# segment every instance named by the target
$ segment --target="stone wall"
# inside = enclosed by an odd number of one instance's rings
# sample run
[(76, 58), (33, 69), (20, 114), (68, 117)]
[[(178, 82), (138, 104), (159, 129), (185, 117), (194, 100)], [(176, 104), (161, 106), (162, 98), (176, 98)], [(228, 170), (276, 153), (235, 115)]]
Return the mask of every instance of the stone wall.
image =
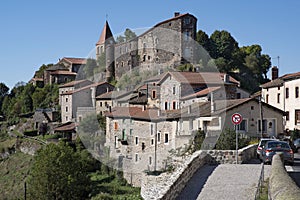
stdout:
[(141, 189), (141, 196), (145, 199), (175, 199), (185, 186), (186, 184), (197, 170), (197, 169), (210, 161), (210, 156), (202, 151), (197, 151), (183, 163), (177, 163), (175, 172), (168, 173), (164, 173), (158, 176), (151, 176), (144, 175), (142, 184)]
[[(190, 179), (199, 168), (206, 164), (216, 164), (235, 163), (236, 159), (235, 154), (237, 153), (233, 150), (209, 150), (207, 151), (199, 151), (195, 152), (191, 157), (185, 158), (183, 162), (178, 162), (178, 161), (174, 163), (175, 171), (171, 173), (164, 173), (158, 176), (153, 176), (144, 174), (142, 179), (143, 181), (141, 187), (141, 196), (145, 199), (175, 199), (185, 186)], [(239, 163), (243, 163), (252, 158), (256, 157), (256, 149), (257, 145), (251, 145), (239, 150), (238, 151), (239, 159)]]
[[(235, 164), (236, 162), (236, 150), (207, 150), (206, 152), (212, 157), (211, 161), (212, 163), (210, 164)], [(244, 163), (251, 159), (256, 157), (256, 152), (257, 146), (256, 144), (254, 145), (250, 145), (241, 149), (238, 150), (238, 162), (239, 164)]]
[(294, 200), (299, 199), (300, 195), (300, 189), (292, 179), (287, 173), (285, 168), (280, 157), (281, 156), (277, 154), (273, 156), (272, 162), (272, 166), (269, 185), (269, 199), (276, 200), (287, 200), (285, 199)]

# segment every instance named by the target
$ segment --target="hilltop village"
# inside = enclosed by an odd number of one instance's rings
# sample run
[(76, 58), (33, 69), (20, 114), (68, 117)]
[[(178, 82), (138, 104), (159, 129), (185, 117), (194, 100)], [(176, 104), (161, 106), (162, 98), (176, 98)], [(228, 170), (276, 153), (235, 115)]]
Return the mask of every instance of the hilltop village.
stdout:
[[(61, 58), (56, 64), (48, 67), (44, 70), (42, 76), (35, 75), (29, 82), (35, 86), (59, 84), (59, 110), (51, 108), (37, 109), (32, 116), (32, 123), (39, 134), (45, 134), (43, 127), (48, 126), (47, 132), (51, 134), (60, 133), (69, 139), (74, 140), (80, 136), (81, 125), (92, 115), (102, 117), (106, 126), (93, 132), (91, 139), (94, 143), (89, 146), (95, 155), (100, 157), (104, 156), (104, 149), (108, 149), (110, 158), (116, 161), (113, 165), (124, 172), (124, 177), (127, 181), (136, 186), (141, 186), (141, 174), (145, 171), (157, 171), (166, 167), (171, 151), (183, 151), (191, 144), (197, 132), (204, 131), (205, 137), (201, 149), (213, 149), (222, 132), (227, 129), (235, 130), (231, 117), (234, 113), (238, 113), (243, 117), (240, 125), (236, 127), (240, 137), (247, 138), (280, 136), (286, 134), (288, 130), (298, 129), (300, 125), (300, 108), (295, 107), (299, 98), (300, 73), (289, 74), (279, 77), (278, 67), (272, 67), (272, 79), (261, 85), (261, 91), (253, 94), (241, 87), (241, 81), (228, 72), (224, 71), (220, 72), (216, 67), (206, 68), (198, 64), (200, 60), (207, 60), (207, 54), (202, 52), (204, 48), (195, 43), (197, 30), (197, 18), (190, 13), (182, 14), (176, 12), (172, 18), (158, 23), (140, 35), (122, 42), (116, 42), (108, 22), (106, 21), (98, 41), (95, 46), (95, 58), (102, 61), (103, 66), (99, 66), (103, 71), (93, 67), (93, 74), (87, 74), (87, 68), (91, 59), (66, 57)], [(97, 141), (99, 134), (106, 139)], [(186, 67), (183, 71), (179, 66)]]

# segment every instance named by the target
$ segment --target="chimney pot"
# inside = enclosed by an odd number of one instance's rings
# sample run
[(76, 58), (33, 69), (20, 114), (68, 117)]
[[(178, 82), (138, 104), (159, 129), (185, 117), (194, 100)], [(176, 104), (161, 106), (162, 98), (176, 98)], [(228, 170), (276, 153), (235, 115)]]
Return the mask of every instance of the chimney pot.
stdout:
[(180, 15), (180, 12), (175, 12), (174, 15), (174, 17), (176, 17)]

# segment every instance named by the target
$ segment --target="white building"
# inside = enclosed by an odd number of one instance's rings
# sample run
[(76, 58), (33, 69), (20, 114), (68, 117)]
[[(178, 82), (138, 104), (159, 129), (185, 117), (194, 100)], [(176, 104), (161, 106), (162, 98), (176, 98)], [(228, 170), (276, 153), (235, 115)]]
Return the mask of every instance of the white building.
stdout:
[(271, 105), (284, 111), (285, 113), (285, 119), (283, 125), (286, 130), (300, 129), (300, 96), (299, 92), (300, 82), (300, 72), (288, 74), (278, 77), (278, 70), (275, 66), (272, 69), (272, 80), (269, 82), (261, 85), (262, 89), (262, 97), (263, 101)]

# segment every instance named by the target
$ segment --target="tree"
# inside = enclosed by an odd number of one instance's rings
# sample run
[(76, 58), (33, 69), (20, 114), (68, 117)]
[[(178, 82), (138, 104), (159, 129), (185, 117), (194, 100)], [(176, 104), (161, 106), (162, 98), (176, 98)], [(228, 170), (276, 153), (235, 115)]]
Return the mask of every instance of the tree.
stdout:
[(0, 83), (0, 113), (3, 111), (1, 109), (4, 98), (4, 97), (8, 95), (9, 88), (3, 83)]
[(85, 77), (87, 78), (90, 77), (94, 76), (94, 71), (97, 67), (97, 61), (95, 60), (96, 59), (88, 58), (86, 62), (86, 64), (84, 68)]
[(138, 36), (134, 33), (136, 32), (134, 32), (128, 28), (127, 27), (123, 35), (121, 35), (117, 36), (116, 41), (116, 43), (120, 43), (128, 41), (137, 37)]
[[(227, 129), (226, 130), (222, 132), (216, 144), (216, 149), (219, 150), (235, 150), (236, 148), (236, 134), (235, 130)], [(241, 139), (240, 134), (238, 134), (238, 148), (241, 148), (249, 144), (249, 139), (247, 138), (242, 138)]]
[(86, 199), (88, 196), (90, 188), (89, 189), (90, 181), (88, 175), (87, 168), (90, 166), (87, 166), (86, 159), (82, 157), (80, 152), (76, 152), (69, 146), (63, 143), (55, 144), (51, 143), (40, 150), (35, 157), (34, 163), (32, 168), (30, 174), (28, 182), (28, 191), (30, 199), (63, 199)]
[(196, 40), (205, 50), (209, 52), (210, 48), (210, 41), (209, 37), (204, 31), (200, 30), (196, 33)]
[(137, 37), (135, 33), (133, 31), (128, 28), (127, 27), (124, 33), (126, 42), (127, 41), (128, 41), (132, 39)]

